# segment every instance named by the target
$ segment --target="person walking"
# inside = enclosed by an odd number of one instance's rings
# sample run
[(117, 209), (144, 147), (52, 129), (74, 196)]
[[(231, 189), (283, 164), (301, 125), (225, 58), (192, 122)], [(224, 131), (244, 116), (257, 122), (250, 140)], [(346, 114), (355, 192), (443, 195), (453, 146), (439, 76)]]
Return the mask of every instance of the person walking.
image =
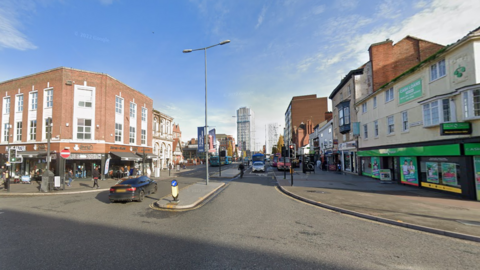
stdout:
[(245, 167), (243, 163), (243, 162), (239, 164), (238, 169), (238, 170), (242, 171), (240, 173), (240, 178), (243, 178), (244, 171)]
[(93, 172), (92, 175), (93, 173), (93, 177), (94, 183), (92, 188), (95, 188), (96, 185), (98, 190), (99, 187), (98, 182), (99, 174), (100, 176), (98, 169), (98, 167), (96, 167)]
[(69, 178), (68, 187), (70, 187), (72, 182), (73, 182), (73, 171), (74, 170), (70, 169), (67, 174), (68, 180)]

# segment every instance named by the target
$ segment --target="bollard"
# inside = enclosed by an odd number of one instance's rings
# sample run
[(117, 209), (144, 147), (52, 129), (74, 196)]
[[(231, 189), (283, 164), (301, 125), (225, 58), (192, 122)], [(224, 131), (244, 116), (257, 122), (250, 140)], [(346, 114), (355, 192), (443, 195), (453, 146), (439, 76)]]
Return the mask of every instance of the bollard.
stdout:
[(177, 199), (179, 195), (178, 188), (178, 184), (176, 180), (172, 180), (171, 182), (172, 192), (172, 196), (175, 202), (179, 202), (178, 201)]
[(291, 182), (291, 186), (293, 186), (293, 171), (294, 173), (293, 167), (290, 167)]

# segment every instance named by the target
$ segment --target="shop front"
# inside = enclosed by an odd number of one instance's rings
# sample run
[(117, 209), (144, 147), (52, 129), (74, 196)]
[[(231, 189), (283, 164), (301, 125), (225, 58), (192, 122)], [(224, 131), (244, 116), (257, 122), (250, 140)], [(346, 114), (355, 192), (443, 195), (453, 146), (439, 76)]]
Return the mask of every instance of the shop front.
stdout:
[(357, 165), (356, 142), (354, 141), (349, 141), (351, 142), (347, 142), (339, 144), (339, 150), (341, 154), (341, 158), (342, 168), (343, 171), (356, 174), (358, 171)]
[[(393, 180), (400, 184), (408, 185), (439, 190), (460, 195), (465, 198), (470, 199), (477, 199), (477, 181), (475, 177), (476, 155), (480, 156), (480, 152), (472, 151), (466, 149), (475, 149), (477, 146), (480, 151), (480, 144), (448, 144), (446, 145), (441, 145), (395, 148), (357, 151), (361, 161), (362, 171), (362, 175), (369, 176), (373, 178), (379, 179), (380, 171), (386, 169), (390, 170)], [(471, 153), (470, 157), (467, 153)]]

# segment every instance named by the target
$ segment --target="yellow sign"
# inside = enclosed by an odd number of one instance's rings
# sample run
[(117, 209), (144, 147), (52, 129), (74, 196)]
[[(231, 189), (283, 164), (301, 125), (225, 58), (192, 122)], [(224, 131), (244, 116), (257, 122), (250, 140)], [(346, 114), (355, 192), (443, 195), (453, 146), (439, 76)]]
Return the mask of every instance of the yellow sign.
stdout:
[(449, 187), (447, 186), (434, 184), (423, 182), (420, 184), (424, 187), (430, 188), (447, 191), (452, 192), (458, 193), (462, 194), (461, 189), (453, 187)]

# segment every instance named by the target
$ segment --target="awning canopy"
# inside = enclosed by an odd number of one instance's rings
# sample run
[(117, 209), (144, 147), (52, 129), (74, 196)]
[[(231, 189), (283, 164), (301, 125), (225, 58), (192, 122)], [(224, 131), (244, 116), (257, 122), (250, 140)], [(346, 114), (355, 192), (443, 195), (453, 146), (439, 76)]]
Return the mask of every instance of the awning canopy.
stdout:
[(140, 161), (141, 159), (142, 158), (133, 153), (129, 152), (111, 152), (109, 153), (113, 155), (112, 158), (120, 158), (121, 160), (132, 161)]
[(17, 155), (21, 156), (25, 158), (30, 158), (28, 157), (35, 158), (40, 156), (41, 157), (46, 157), (47, 152), (45, 151), (19, 151), (18, 150)]
[[(158, 159), (159, 157), (159, 156), (152, 153), (145, 153), (146, 159)], [(140, 152), (135, 153), (139, 156), (141, 157), (139, 158), (143, 158), (143, 154), (144, 153)]]

